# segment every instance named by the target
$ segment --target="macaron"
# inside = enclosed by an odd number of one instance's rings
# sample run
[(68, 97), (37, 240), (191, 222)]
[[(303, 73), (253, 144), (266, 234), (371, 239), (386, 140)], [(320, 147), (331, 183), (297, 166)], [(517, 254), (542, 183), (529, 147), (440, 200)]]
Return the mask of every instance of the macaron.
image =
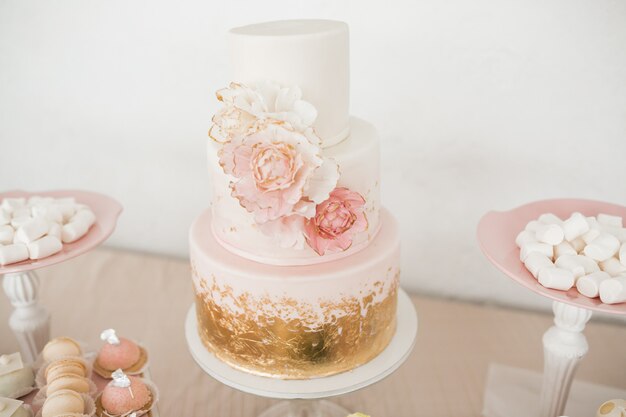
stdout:
[(56, 417), (73, 413), (83, 414), (85, 409), (85, 404), (81, 394), (70, 390), (61, 390), (53, 393), (47, 397), (42, 408), (42, 417)]
[(48, 397), (49, 396), (56, 391), (68, 389), (80, 393), (89, 393), (90, 387), (89, 380), (84, 377), (67, 373), (69, 374), (61, 374), (55, 377), (54, 379), (48, 380), (46, 393)]
[(33, 387), (35, 380), (35, 376), (32, 367), (28, 366), (24, 366), (23, 368), (0, 376), (0, 397), (10, 397), (12, 398), (19, 394), (24, 392), (27, 388)]
[(52, 362), (48, 365), (45, 371), (45, 377), (48, 382), (54, 379), (59, 375), (64, 374), (71, 374), (83, 377), (87, 377), (87, 369), (85, 363), (81, 360), (77, 358), (66, 358), (64, 359), (59, 359)]
[(121, 336), (119, 339), (119, 344), (115, 344), (105, 343), (100, 350), (97, 359), (99, 365), (106, 370), (111, 371), (118, 369), (124, 370), (130, 368), (140, 360), (141, 352), (139, 346), (134, 342)]
[(101, 396), (101, 403), (106, 412), (113, 415), (121, 415), (140, 410), (150, 402), (151, 398), (151, 392), (143, 381), (139, 377), (128, 376), (130, 383), (130, 387), (116, 387), (113, 383), (109, 383), (104, 389)]
[(54, 361), (66, 357), (74, 357), (83, 355), (79, 344), (74, 340), (67, 337), (59, 337), (49, 341), (44, 347), (42, 353), (44, 360), (48, 362)]

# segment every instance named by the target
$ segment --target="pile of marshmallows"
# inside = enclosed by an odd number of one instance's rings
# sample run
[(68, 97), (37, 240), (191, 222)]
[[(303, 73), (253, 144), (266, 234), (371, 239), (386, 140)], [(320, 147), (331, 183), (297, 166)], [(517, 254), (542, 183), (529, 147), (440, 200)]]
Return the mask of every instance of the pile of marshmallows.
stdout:
[(565, 221), (550, 213), (544, 214), (527, 224), (524, 231), (518, 234), (516, 243), (520, 249), (520, 258), (530, 272), (544, 287), (566, 291), (575, 286), (582, 295), (592, 298), (599, 297), (603, 303), (612, 304), (626, 302), (626, 230), (623, 226), (621, 217), (604, 214), (600, 214), (595, 217), (587, 217), (577, 212)]
[(0, 265), (5, 265), (31, 259), (41, 259), (52, 255), (62, 250), (63, 243), (70, 243), (76, 241), (86, 234), (97, 218), (89, 207), (83, 204), (77, 204), (73, 197), (61, 198), (34, 196), (28, 199), (22, 198), (4, 198), (0, 204)]

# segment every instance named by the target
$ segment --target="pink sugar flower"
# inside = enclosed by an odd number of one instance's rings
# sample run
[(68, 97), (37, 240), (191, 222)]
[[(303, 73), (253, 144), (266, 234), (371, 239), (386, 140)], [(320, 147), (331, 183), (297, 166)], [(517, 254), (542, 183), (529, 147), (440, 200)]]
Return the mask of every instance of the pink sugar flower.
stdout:
[(314, 216), (316, 204), (324, 201), (335, 186), (339, 175), (338, 167), (334, 160), (321, 157), (319, 146), (304, 133), (293, 130), (287, 123), (266, 123), (255, 132), (244, 136), (238, 136), (226, 143), (219, 151), (220, 163), (225, 173), (235, 178), (231, 183), (232, 194), (248, 212), (254, 213), (255, 223), (262, 224), (293, 215), (298, 215), (308, 218)]
[(365, 200), (361, 195), (346, 188), (338, 187), (331, 192), (329, 198), (316, 206), (315, 216), (305, 221), (305, 233), (306, 241), (316, 253), (321, 256), (328, 252), (344, 251), (351, 247), (355, 235), (366, 230), (368, 225), (364, 210)]

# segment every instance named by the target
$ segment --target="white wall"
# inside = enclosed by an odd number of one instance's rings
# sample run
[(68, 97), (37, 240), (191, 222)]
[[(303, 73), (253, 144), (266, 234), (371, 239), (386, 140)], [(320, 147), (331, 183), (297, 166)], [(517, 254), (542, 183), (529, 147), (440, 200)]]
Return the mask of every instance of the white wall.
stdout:
[(212, 92), (228, 83), (225, 32), (229, 27), (260, 21), (286, 18), (319, 17), (345, 20), (351, 25), (352, 65), (352, 113), (377, 124), (383, 139), (383, 200), (403, 223), (404, 285), (421, 291), (474, 299), (501, 300), (527, 306), (549, 305), (506, 279), (486, 262), (475, 243), (475, 224), (487, 209), (506, 209), (540, 198), (571, 196), (601, 199), (626, 204), (626, 2), (619, 0), (418, 0), (409, 2), (372, 0), (305, 2), (289, 0), (235, 1), (3, 0), (0, 6), (0, 189), (86, 188), (111, 194), (127, 207), (110, 245), (187, 256), (186, 233), (191, 220), (210, 202), (204, 152), (210, 116), (217, 107)]

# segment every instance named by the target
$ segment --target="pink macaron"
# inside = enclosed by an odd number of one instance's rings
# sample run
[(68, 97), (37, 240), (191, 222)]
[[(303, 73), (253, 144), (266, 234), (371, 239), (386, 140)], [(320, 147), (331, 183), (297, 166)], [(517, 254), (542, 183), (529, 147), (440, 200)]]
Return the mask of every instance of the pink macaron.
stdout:
[(118, 387), (113, 383), (109, 383), (104, 389), (101, 396), (102, 407), (111, 415), (121, 415), (142, 409), (151, 401), (151, 392), (143, 381), (139, 377), (128, 376), (131, 385), (127, 387)]
[(119, 337), (119, 344), (113, 344), (107, 343), (102, 346), (98, 355), (97, 360), (98, 364), (103, 368), (110, 371), (118, 369), (128, 369), (140, 360), (140, 349), (137, 344), (132, 341), (122, 337)]

